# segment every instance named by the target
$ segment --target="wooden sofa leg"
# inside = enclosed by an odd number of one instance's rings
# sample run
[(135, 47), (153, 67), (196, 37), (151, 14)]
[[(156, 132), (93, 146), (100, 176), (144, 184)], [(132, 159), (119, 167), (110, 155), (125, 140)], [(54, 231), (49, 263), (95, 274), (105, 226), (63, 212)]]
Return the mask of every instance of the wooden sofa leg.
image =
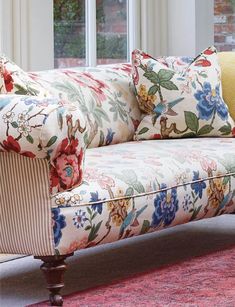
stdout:
[(67, 266), (64, 260), (68, 257), (73, 255), (73, 253), (71, 254), (64, 255), (46, 256), (36, 256), (33, 258), (38, 259), (39, 259), (43, 261), (43, 263), (40, 268), (43, 272), (46, 279), (47, 284), (47, 288), (50, 292), (49, 298), (50, 300), (51, 306), (62, 306), (63, 304), (63, 299), (60, 293), (60, 291), (64, 286), (63, 276), (66, 270)]

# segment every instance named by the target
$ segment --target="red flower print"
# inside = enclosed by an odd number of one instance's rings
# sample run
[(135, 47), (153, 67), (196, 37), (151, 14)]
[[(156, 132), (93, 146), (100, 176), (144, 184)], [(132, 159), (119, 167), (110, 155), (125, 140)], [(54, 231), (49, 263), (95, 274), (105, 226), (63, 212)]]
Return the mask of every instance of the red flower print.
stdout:
[(5, 139), (1, 145), (4, 150), (8, 152), (10, 152), (12, 151), (20, 154), (27, 157), (34, 158), (35, 156), (36, 155), (29, 151), (21, 151), (21, 149), (20, 145), (12, 136), (8, 136), (6, 141)]
[(162, 139), (161, 134), (154, 134), (152, 137), (152, 139), (161, 139), (161, 137)]
[(133, 70), (132, 73), (134, 84), (137, 85), (139, 81), (139, 76), (138, 71), (136, 66), (133, 66)]
[(51, 187), (58, 187), (58, 190), (61, 191), (71, 188), (81, 183), (82, 179), (82, 163), (83, 153), (82, 149), (78, 152), (77, 148), (79, 143), (78, 139), (72, 138), (73, 139), (64, 138), (57, 148), (56, 154), (52, 161), (51, 165), (50, 174)]
[(7, 92), (11, 92), (13, 88), (13, 79), (10, 73), (5, 69), (4, 73), (3, 71), (3, 76), (6, 90)]
[(213, 51), (209, 48), (207, 49), (202, 53), (206, 55), (210, 55), (214, 53), (214, 51)]
[(197, 66), (206, 67), (211, 66), (211, 62), (205, 59), (201, 59), (195, 62), (195, 66)]
[(235, 126), (232, 130), (232, 136), (235, 137)]
[(144, 60), (145, 59), (152, 58), (149, 54), (142, 52), (142, 56)]
[(120, 68), (117, 69), (123, 70), (122, 71), (127, 73), (129, 76), (131, 73), (131, 64), (127, 63), (126, 64), (125, 63), (121, 64), (120, 63)]
[(140, 121), (138, 120), (132, 119), (132, 121), (135, 131), (136, 131), (140, 123)]

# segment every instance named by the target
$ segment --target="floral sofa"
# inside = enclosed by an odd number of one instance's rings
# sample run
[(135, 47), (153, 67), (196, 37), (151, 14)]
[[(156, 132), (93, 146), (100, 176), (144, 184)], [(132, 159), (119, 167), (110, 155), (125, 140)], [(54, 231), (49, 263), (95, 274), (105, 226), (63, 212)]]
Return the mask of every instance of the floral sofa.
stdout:
[[(59, 292), (63, 285), (63, 274), (66, 267), (64, 262), (65, 258), (72, 255), (74, 251), (155, 231), (196, 220), (235, 212), (235, 139), (226, 137), (210, 138), (188, 138), (141, 141), (133, 141), (134, 135), (142, 116), (134, 94), (130, 63), (93, 68), (80, 68), (45, 71), (26, 74), (9, 62), (10, 68), (2, 65), (2, 80), (0, 100), (0, 168), (1, 232), (0, 248), (3, 253), (31, 254), (43, 261), (41, 268), (46, 276), (52, 305), (62, 305), (63, 301)], [(179, 70), (188, 65), (190, 59), (185, 57), (167, 57), (162, 60), (168, 66)]]

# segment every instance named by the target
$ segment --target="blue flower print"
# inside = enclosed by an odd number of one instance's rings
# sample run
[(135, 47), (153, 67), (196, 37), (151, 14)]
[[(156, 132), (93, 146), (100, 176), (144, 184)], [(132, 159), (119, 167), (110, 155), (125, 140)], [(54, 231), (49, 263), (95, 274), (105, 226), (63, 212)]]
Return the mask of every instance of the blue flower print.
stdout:
[[(154, 201), (155, 210), (152, 216), (152, 222), (151, 227), (156, 227), (162, 222), (164, 226), (169, 226), (175, 218), (175, 215), (178, 209), (179, 209), (177, 195), (177, 188), (173, 188), (169, 191), (162, 191), (156, 195), (156, 197)], [(160, 189), (164, 189), (167, 187), (166, 184), (162, 184)]]
[(52, 210), (52, 218), (54, 223), (53, 228), (54, 238), (55, 246), (59, 246), (58, 245), (62, 236), (61, 228), (62, 229), (66, 227), (65, 216), (61, 214), (60, 215), (60, 210), (59, 208), (55, 208), (53, 209)]
[(198, 90), (194, 95), (194, 97), (198, 100), (197, 109), (199, 112), (199, 118), (205, 120), (209, 120), (216, 112), (222, 120), (226, 120), (228, 116), (228, 111), (226, 106), (223, 100), (220, 95), (220, 88), (218, 84), (214, 89), (211, 88), (211, 84), (207, 82), (204, 82), (202, 90)]
[[(103, 202), (96, 204), (94, 204), (91, 206), (93, 210), (98, 210), (96, 211), (100, 214), (102, 214), (103, 204)], [(91, 197), (90, 202), (96, 202), (101, 201), (101, 200), (98, 195), (98, 194), (97, 190), (96, 192), (92, 192), (90, 193)]]
[(190, 64), (193, 60), (193, 58), (192, 57), (182, 56), (184, 57), (180, 57), (181, 61), (187, 64)]
[[(199, 196), (200, 200), (202, 198), (203, 190), (204, 189), (206, 188), (206, 183), (203, 181), (197, 181), (199, 182), (195, 182), (191, 184), (191, 188), (194, 190), (195, 194)], [(200, 179), (199, 176), (199, 170), (198, 172), (194, 171), (193, 173), (194, 173), (193, 177), (193, 181), (196, 181)]]
[(108, 130), (108, 133), (106, 137), (105, 144), (108, 145), (113, 141), (113, 137), (115, 133), (114, 131), (113, 133), (111, 128), (106, 129)]
[(73, 218), (74, 224), (77, 228), (81, 228), (83, 227), (85, 222), (87, 221), (86, 212), (81, 210), (80, 208), (76, 213), (75, 211), (75, 216)]
[(184, 211), (188, 211), (192, 205), (193, 203), (191, 199), (191, 196), (187, 194), (184, 196), (184, 198), (183, 203), (182, 201)]

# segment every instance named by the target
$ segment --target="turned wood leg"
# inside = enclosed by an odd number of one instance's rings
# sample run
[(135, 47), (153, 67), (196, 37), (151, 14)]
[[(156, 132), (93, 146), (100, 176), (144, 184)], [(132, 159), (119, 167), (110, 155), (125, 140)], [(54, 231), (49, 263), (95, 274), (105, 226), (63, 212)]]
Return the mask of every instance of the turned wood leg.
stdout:
[(51, 306), (62, 306), (63, 304), (63, 299), (60, 293), (60, 291), (64, 286), (63, 276), (66, 270), (67, 266), (64, 260), (68, 257), (73, 255), (73, 253), (71, 254), (66, 255), (44, 256), (36, 256), (33, 258), (38, 259), (39, 259), (43, 261), (43, 263), (40, 268), (43, 272), (46, 279), (47, 284), (47, 288), (50, 292), (49, 298), (50, 300)]

